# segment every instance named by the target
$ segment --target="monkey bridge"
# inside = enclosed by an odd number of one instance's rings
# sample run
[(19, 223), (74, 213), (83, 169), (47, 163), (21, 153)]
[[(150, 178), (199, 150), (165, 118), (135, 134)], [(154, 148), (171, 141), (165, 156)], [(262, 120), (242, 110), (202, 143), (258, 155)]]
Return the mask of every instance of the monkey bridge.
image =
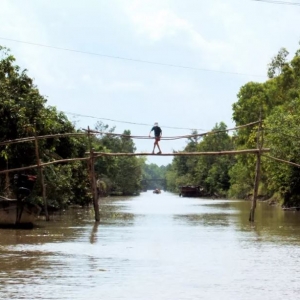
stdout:
[[(9, 173), (36, 168), (38, 172), (41, 182), (46, 220), (49, 220), (43, 172), (43, 168), (53, 164), (70, 163), (77, 161), (88, 161), (88, 169), (90, 177), (92, 195), (95, 213), (95, 221), (100, 222), (99, 205), (94, 166), (96, 160), (101, 157), (136, 156), (150, 156), (154, 155), (165, 156), (199, 156), (242, 155), (249, 154), (256, 155), (256, 166), (253, 196), (250, 214), (249, 221), (253, 222), (256, 205), (260, 172), (261, 156), (263, 155), (272, 159), (300, 167), (300, 165), (263, 154), (270, 151), (270, 149), (261, 147), (263, 143), (262, 128), (262, 122), (260, 119), (259, 121), (229, 129), (217, 131), (212, 131), (204, 133), (180, 136), (166, 137), (162, 137), (161, 140), (172, 140), (201, 137), (211, 134), (216, 134), (222, 132), (226, 132), (250, 126), (257, 125), (257, 148), (253, 149), (249, 149), (225, 151), (191, 152), (178, 152), (157, 154), (149, 153), (121, 153), (95, 152), (93, 148), (92, 149), (91, 137), (97, 135), (103, 135), (118, 136), (123, 138), (138, 139), (154, 139), (147, 136), (136, 136), (119, 134), (108, 132), (102, 132), (88, 129), (84, 129), (82, 132), (72, 133), (67, 133), (38, 136), (35, 134), (34, 136), (12, 140), (0, 142), (0, 147), (13, 144), (28, 142), (33, 142), (35, 146), (36, 158), (36, 164), (24, 167), (10, 169), (0, 170), (0, 174), (6, 174), (7, 177)], [(62, 137), (87, 137), (89, 142), (89, 150), (84, 157), (54, 160), (49, 162), (41, 162), (39, 150), (38, 141), (50, 138), (60, 138)]]

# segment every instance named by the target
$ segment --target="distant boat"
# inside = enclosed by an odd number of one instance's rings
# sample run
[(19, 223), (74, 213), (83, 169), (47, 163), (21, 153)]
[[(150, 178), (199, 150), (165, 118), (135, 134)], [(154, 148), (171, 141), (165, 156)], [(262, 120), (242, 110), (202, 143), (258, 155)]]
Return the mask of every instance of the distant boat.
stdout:
[(159, 189), (155, 189), (153, 192), (153, 193), (158, 194), (162, 193), (161, 192), (161, 190)]
[(16, 174), (14, 177), (14, 183), (16, 190), (16, 199), (11, 199), (1, 196), (0, 197), (0, 226), (32, 226), (37, 217), (39, 216), (41, 209), (39, 206), (31, 203), (27, 200), (32, 190), (36, 180), (36, 176), (30, 175), (21, 174), (21, 175)]
[(21, 202), (16, 199), (11, 199), (0, 197), (0, 225), (4, 226), (25, 225), (31, 226), (36, 220), (40, 213), (41, 209), (40, 207), (31, 203)]
[(180, 192), (179, 196), (186, 197), (200, 197), (201, 195), (201, 187), (199, 186), (194, 186), (189, 185), (185, 186), (180, 186)]

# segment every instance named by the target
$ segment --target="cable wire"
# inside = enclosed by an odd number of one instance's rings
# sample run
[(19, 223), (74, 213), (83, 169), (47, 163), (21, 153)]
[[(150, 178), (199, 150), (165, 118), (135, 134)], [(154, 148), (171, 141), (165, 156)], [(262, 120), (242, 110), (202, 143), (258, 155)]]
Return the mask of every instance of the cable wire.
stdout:
[[(91, 118), (101, 120), (109, 121), (113, 122), (129, 124), (143, 126), (153, 126), (153, 124), (141, 123), (126, 121), (117, 120), (106, 118), (97, 117), (93, 116), (79, 114), (65, 111), (60, 111), (66, 114), (72, 115), (74, 116)], [(180, 127), (168, 126), (161, 125), (161, 127), (167, 128), (170, 129), (176, 129), (189, 130), (194, 131), (192, 130), (206, 131), (205, 129), (187, 128)]]
[[(228, 129), (222, 130), (215, 130), (199, 134), (195, 134), (178, 136), (161, 137), (160, 139), (163, 140), (172, 140), (185, 139), (195, 137), (201, 137), (212, 134), (216, 134), (224, 132), (234, 131), (242, 128), (252, 126), (257, 124), (261, 122), (260, 121), (256, 121), (247, 124)], [(144, 136), (139, 136), (120, 134), (108, 132), (105, 132), (94, 130), (81, 129), (92, 134), (106, 135), (109, 136), (115, 136), (127, 138), (138, 139), (154, 139), (154, 137)]]
[(294, 2), (279, 1), (271, 0), (252, 0), (250, 1), (263, 2), (273, 4), (285, 5), (300, 6), (300, 3)]
[(216, 70), (201, 68), (194, 67), (174, 64), (157, 62), (153, 61), (123, 57), (104, 54), (84, 51), (54, 46), (47, 45), (31, 42), (17, 40), (8, 38), (0, 37), (1, 40), (3, 40), (20, 43), (36, 46), (54, 49), (84, 54), (102, 57), (107, 58), (122, 60), (140, 63), (141, 63), (164, 66), (168, 67), (186, 69), (207, 72), (211, 72), (236, 75), (242, 76), (261, 77), (266, 78), (266, 76), (260, 75), (242, 73), (229, 71)]

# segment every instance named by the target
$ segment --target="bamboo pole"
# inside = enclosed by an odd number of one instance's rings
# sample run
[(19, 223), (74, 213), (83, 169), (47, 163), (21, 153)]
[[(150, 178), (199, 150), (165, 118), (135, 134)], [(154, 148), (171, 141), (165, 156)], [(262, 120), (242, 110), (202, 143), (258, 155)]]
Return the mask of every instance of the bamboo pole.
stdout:
[[(257, 157), (256, 164), (255, 175), (254, 186), (252, 203), (250, 213), (249, 220), (250, 222), (254, 222), (255, 211), (257, 203), (257, 199), (259, 183), (260, 179), (261, 165), (261, 155), (263, 142), (262, 129), (261, 122), (260, 122), (258, 127), (257, 136), (257, 147), (259, 151), (257, 152), (256, 157)], [(260, 119), (261, 121), (261, 116)]]
[[(40, 167), (47, 166), (59, 163), (70, 163), (68, 162), (82, 161), (91, 159), (88, 157), (84, 157), (86, 158), (78, 158), (66, 159), (51, 161), (52, 162), (40, 163)], [(0, 171), (0, 174), (4, 174), (7, 173), (20, 171), (24, 170), (33, 169), (38, 167), (38, 165), (32, 165), (30, 166), (24, 167), (11, 169), (7, 170)]]
[[(28, 137), (11, 140), (0, 142), (0, 146), (19, 143), (34, 141), (36, 137), (39, 141), (39, 139), (55, 138), (71, 136), (82, 136), (87, 134), (82, 132), (77, 132), (75, 133), (70, 133), (54, 134), (39, 136)], [(185, 138), (193, 137), (198, 136), (204, 136), (210, 134), (216, 134), (222, 132), (226, 132), (239, 129), (250, 126), (254, 125), (260, 122), (261, 121), (256, 121), (254, 122), (242, 125), (232, 128), (224, 130), (216, 131), (212, 131), (194, 135), (175, 136), (167, 137), (162, 137), (162, 140), (169, 140)], [(99, 134), (103, 134), (113, 136), (119, 136), (131, 138), (144, 139), (149, 139), (149, 137), (147, 136), (133, 136), (127, 135), (108, 132), (104, 132), (83, 129), (84, 131), (88, 132), (93, 135)]]
[(271, 159), (275, 160), (276, 161), (283, 162), (283, 163), (291, 165), (296, 167), (300, 167), (300, 164), (295, 163), (281, 159), (268, 155), (263, 155), (263, 156), (268, 158)]
[(179, 152), (158, 154), (146, 153), (114, 153), (98, 152), (94, 152), (95, 157), (110, 156), (147, 156), (151, 155), (158, 156), (191, 156), (212, 155), (227, 155), (248, 154), (252, 154), (268, 152), (271, 150), (269, 148), (265, 148), (263, 149), (247, 149), (243, 150), (227, 151), (207, 152)]
[[(245, 149), (247, 150), (231, 151), (209, 152), (187, 152), (169, 153), (161, 154), (158, 156), (190, 156), (213, 155), (227, 155), (250, 154), (254, 154), (260, 151), (258, 149)], [(93, 152), (95, 158), (106, 156), (138, 156), (157, 155), (150, 153), (111, 153), (97, 152)], [(66, 163), (78, 161), (90, 160), (90, 157), (85, 157), (81, 158), (77, 158), (57, 160), (40, 164), (41, 167), (59, 163)], [(8, 173), (36, 168), (39, 166), (37, 165), (33, 165), (25, 167), (4, 170), (0, 171), (0, 174), (4, 174)], [(261, 153), (268, 152), (271, 150), (265, 147), (265, 149), (261, 149)]]
[[(5, 194), (7, 197), (11, 196), (9, 194), (9, 185), (10, 187), (9, 180), (9, 175), (8, 171), (5, 175)], [(8, 159), (7, 157), (6, 166), (6, 170), (8, 170)]]
[[(232, 128), (224, 130), (212, 131), (207, 132), (199, 134), (186, 135), (182, 136), (171, 136), (167, 137), (165, 136), (160, 139), (163, 140), (174, 140), (184, 138), (196, 137), (200, 137), (212, 134), (217, 134), (223, 132), (227, 132), (258, 124), (260, 122), (259, 120), (257, 121), (242, 125)], [(149, 139), (149, 136), (136, 136), (120, 134), (108, 132), (104, 132), (100, 131), (91, 130), (89, 131), (93, 134), (103, 134), (113, 136), (125, 137), (139, 139)], [(87, 132), (89, 130), (84, 129), (83, 130)]]
[(95, 221), (98, 222), (100, 221), (99, 205), (98, 200), (97, 190), (94, 165), (95, 162), (94, 151), (92, 148), (91, 137), (90, 129), (88, 126), (88, 137), (90, 152), (90, 167), (89, 169), (91, 186), (91, 190), (93, 198), (93, 202), (95, 215)]
[[(63, 133), (61, 134), (53, 134), (49, 135), (37, 136), (36, 137), (39, 141), (41, 139), (56, 138), (62, 137), (77, 136), (82, 136), (87, 134), (85, 133)], [(32, 137), (28, 137), (11, 140), (0, 142), (0, 146), (12, 144), (28, 142), (36, 140), (35, 139), (35, 136)]]
[(7, 174), (12, 172), (16, 172), (25, 170), (37, 168), (39, 166), (37, 165), (32, 165), (30, 166), (18, 168), (16, 168), (5, 170), (0, 171), (0, 174)]
[(44, 178), (43, 169), (41, 165), (41, 161), (39, 157), (39, 154), (38, 141), (36, 133), (36, 129), (34, 129), (35, 135), (35, 150), (37, 161), (37, 167), (39, 174), (41, 184), (42, 192), (42, 196), (44, 205), (44, 209), (45, 213), (46, 221), (49, 221), (48, 207), (46, 195), (45, 189)]
[(261, 156), (258, 152), (257, 157), (257, 159), (256, 164), (254, 186), (252, 203), (250, 213), (249, 220), (250, 222), (254, 222), (254, 218), (257, 201), (258, 189), (260, 177), (260, 168), (261, 160)]
[(71, 162), (80, 161), (89, 160), (89, 157), (86, 157), (82, 158), (78, 158), (64, 159), (52, 161), (50, 162), (42, 163), (41, 166), (46, 166), (59, 163), (67, 163)]

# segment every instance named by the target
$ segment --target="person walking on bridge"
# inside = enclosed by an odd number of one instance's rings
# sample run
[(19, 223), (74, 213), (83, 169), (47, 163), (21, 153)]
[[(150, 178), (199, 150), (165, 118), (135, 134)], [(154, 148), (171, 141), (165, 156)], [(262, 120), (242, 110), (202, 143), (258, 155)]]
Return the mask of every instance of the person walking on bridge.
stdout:
[(153, 149), (152, 154), (154, 154), (155, 147), (157, 146), (159, 150), (160, 151), (156, 154), (160, 154), (162, 153), (159, 145), (159, 142), (162, 135), (162, 131), (160, 127), (159, 127), (157, 122), (155, 122), (154, 125), (151, 130), (149, 134), (149, 137), (151, 137), (151, 132), (154, 131), (154, 139), (155, 137), (154, 145)]

